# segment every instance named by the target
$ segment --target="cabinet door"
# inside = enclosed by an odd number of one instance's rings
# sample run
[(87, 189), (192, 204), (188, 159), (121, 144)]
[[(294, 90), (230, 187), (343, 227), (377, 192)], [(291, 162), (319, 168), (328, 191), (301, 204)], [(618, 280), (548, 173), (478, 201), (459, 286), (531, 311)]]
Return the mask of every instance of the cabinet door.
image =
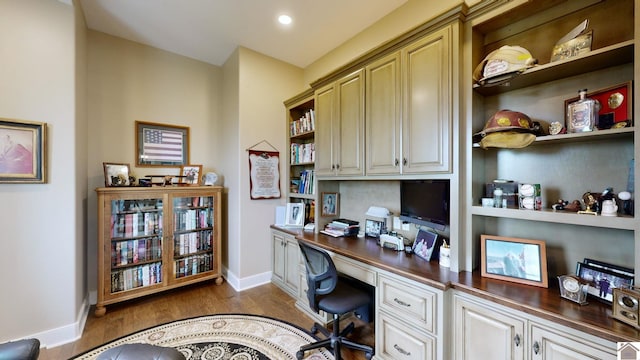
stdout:
[(317, 175), (333, 175), (335, 167), (332, 143), (333, 124), (335, 116), (335, 91), (333, 83), (316, 91), (315, 95), (316, 117), (315, 125), (316, 129), (315, 147), (316, 151), (315, 156), (315, 170)]
[(279, 232), (272, 231), (272, 238), (273, 252), (272, 265), (273, 269), (272, 276), (274, 280), (284, 285), (286, 257), (285, 256), (285, 242), (283, 234)]
[(379, 312), (376, 319), (376, 333), (377, 337), (376, 342), (376, 358), (381, 358), (387, 360), (394, 360), (417, 359), (426, 360), (437, 359), (437, 339), (418, 330), (410, 326), (405, 322), (397, 320), (394, 316), (388, 315), (384, 312)]
[(597, 344), (593, 344), (584, 339), (566, 334), (562, 334), (537, 324), (531, 325), (531, 343), (530, 348), (532, 360), (593, 360), (598, 359), (602, 360), (609, 359), (616, 359), (616, 353), (615, 349), (609, 349), (609, 351), (604, 347)]
[(216, 221), (219, 201), (219, 197), (211, 193), (203, 193), (196, 196), (192, 193), (185, 193), (171, 195), (171, 208), (173, 212), (172, 217), (173, 221), (171, 230), (173, 270), (170, 282), (180, 282), (191, 281), (196, 278), (207, 276), (218, 272), (217, 253), (217, 239), (215, 229), (220, 226)]
[(451, 107), (452, 101), (451, 94), (452, 82), (451, 25), (426, 37), (402, 50), (404, 87), (403, 138), (402, 148), (403, 158), (402, 173), (437, 172), (451, 172), (451, 140), (450, 142), (452, 122)]
[(164, 272), (165, 264), (164, 239), (163, 208), (164, 198), (158, 194), (146, 197), (135, 194), (132, 198), (121, 196), (108, 196), (104, 202), (106, 212), (102, 219), (104, 232), (102, 236), (103, 245), (100, 249), (99, 255), (103, 265), (99, 269), (99, 301), (116, 299), (126, 293), (156, 286), (167, 283)]
[(478, 303), (455, 296), (455, 337), (454, 346), (455, 358), (467, 360), (475, 359), (479, 360), (494, 359), (524, 359), (524, 331), (525, 327), (524, 320), (482, 305)]
[(371, 64), (366, 67), (366, 118), (365, 122), (366, 138), (366, 174), (399, 174), (401, 157), (400, 148), (400, 117), (401, 101), (400, 52), (396, 52)]
[(291, 291), (292, 295), (297, 293), (299, 277), (299, 256), (300, 252), (297, 241), (293, 237), (289, 236), (285, 236), (285, 254), (286, 260), (284, 281), (286, 285)]
[(337, 105), (337, 110), (332, 136), (333, 140), (334, 158), (338, 175), (364, 175), (364, 70), (360, 70), (337, 81), (336, 85)]

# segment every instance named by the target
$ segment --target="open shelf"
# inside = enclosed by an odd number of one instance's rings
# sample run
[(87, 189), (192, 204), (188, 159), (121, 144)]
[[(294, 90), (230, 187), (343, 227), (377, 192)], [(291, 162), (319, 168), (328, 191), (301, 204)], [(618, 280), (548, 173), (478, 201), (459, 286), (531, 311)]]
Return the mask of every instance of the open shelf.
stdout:
[(479, 93), (486, 96), (494, 95), (552, 81), (579, 75), (588, 72), (633, 62), (634, 56), (634, 40), (630, 40), (592, 51), (586, 54), (572, 58), (535, 66), (527, 70), (506, 82), (500, 85), (490, 86), (481, 86), (477, 84), (473, 85), (474, 90)]
[(540, 211), (515, 209), (493, 208), (478, 206), (474, 206), (470, 208), (472, 214), (478, 216), (494, 217), (545, 222), (576, 225), (625, 230), (634, 230), (636, 226), (636, 218), (629, 216), (620, 216), (614, 217), (579, 214), (572, 212), (562, 211), (544, 210)]

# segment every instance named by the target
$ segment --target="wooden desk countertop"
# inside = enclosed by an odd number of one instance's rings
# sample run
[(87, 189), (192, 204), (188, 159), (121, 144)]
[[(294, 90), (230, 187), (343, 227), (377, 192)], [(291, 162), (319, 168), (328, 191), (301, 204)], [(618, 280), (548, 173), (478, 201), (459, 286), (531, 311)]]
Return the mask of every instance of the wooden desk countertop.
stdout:
[(273, 229), (289, 233), (301, 241), (305, 241), (335, 253), (443, 291), (452, 288), (502, 305), (517, 310), (614, 342), (640, 341), (640, 331), (611, 317), (612, 306), (590, 299), (588, 305), (583, 306), (561, 298), (556, 282), (551, 281), (548, 289), (481, 277), (478, 271), (456, 273), (439, 266), (437, 261), (428, 262), (414, 255), (408, 255), (403, 251), (396, 251), (380, 247), (374, 238), (340, 237), (336, 238), (326, 235), (303, 231), (299, 229), (284, 228), (272, 225)]

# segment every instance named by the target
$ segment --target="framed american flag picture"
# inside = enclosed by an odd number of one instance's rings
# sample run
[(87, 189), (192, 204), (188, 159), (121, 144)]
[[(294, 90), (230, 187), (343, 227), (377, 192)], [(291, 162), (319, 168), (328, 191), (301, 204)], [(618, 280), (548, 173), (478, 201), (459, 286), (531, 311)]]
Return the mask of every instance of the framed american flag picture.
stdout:
[(170, 125), (148, 122), (136, 121), (136, 165), (140, 167), (179, 167), (189, 163), (189, 127)]

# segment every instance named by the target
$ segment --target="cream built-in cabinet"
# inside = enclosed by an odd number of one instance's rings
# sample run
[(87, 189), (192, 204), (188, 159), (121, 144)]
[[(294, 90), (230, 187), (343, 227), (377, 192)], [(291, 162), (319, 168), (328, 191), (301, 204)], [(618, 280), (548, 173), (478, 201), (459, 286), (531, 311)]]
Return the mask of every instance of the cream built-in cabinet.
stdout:
[(272, 281), (282, 289), (294, 297), (298, 297), (299, 285), (299, 277), (300, 251), (297, 241), (292, 235), (272, 229), (271, 233), (273, 249), (272, 266), (273, 270), (272, 275)]
[(424, 285), (384, 271), (379, 271), (376, 295), (376, 358), (388, 360), (413, 359), (449, 359), (449, 350), (445, 345), (445, 325), (443, 321), (444, 314), (448, 309), (443, 291)]
[(514, 360), (529, 359), (542, 360), (560, 359), (571, 360), (597, 360), (616, 359), (616, 343), (604, 340), (579, 331), (562, 326), (491, 302), (458, 292), (453, 296), (454, 326), (454, 359), (463, 360), (475, 360), (495, 359)]
[(366, 118), (365, 122), (366, 130), (366, 174), (399, 174), (402, 168), (401, 135), (401, 92), (400, 52), (397, 51), (369, 64), (366, 68)]
[(453, 49), (457, 47), (458, 22), (456, 22), (432, 33), (366, 66), (366, 175), (445, 173), (451, 171), (451, 134), (453, 123), (452, 115), (453, 111), (452, 90), (454, 77), (452, 59)]
[(325, 175), (334, 176), (351, 175), (364, 175), (364, 70), (358, 70), (336, 81), (317, 90), (315, 95), (316, 117), (316, 174), (320, 176)]
[(458, 27), (457, 22), (422, 38), (415, 43), (411, 44), (402, 50), (403, 96), (402, 147), (402, 174), (410, 174), (451, 172), (451, 138), (453, 102), (452, 98), (453, 76), (453, 62), (452, 55), (453, 49), (458, 47), (458, 41), (453, 41)]

